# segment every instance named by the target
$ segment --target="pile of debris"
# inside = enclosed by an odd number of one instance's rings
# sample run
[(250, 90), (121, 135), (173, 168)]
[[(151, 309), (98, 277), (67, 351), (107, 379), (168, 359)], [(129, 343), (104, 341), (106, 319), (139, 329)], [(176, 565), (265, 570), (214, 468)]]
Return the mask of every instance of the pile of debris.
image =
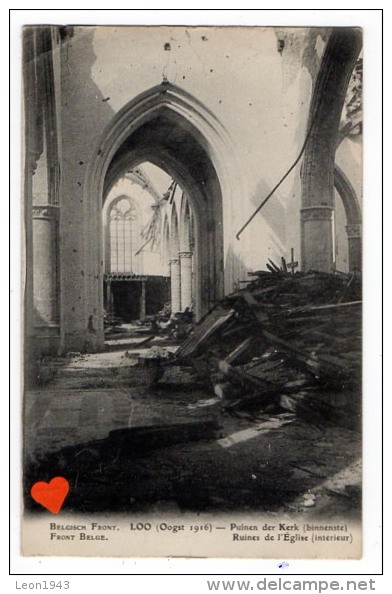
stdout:
[(194, 326), (194, 314), (187, 309), (183, 312), (177, 312), (171, 315), (170, 311), (163, 316), (161, 312), (154, 316), (150, 316), (148, 320), (144, 320), (144, 326), (154, 333), (155, 335), (164, 336), (173, 341), (178, 341), (186, 339), (190, 334)]
[[(189, 337), (176, 352), (175, 362), (191, 364), (202, 377), (210, 382), (227, 410), (235, 411), (274, 404), (296, 412), (300, 410), (345, 421), (346, 413), (350, 418), (350, 425), (357, 426), (360, 418), (360, 397), (362, 346), (362, 301), (361, 276), (356, 274), (310, 272), (290, 274), (283, 271), (254, 273), (256, 277), (247, 287), (232, 294), (214, 306), (196, 326)], [(353, 409), (353, 397), (358, 407)], [(352, 396), (347, 403), (347, 394)], [(343, 397), (336, 395), (345, 392)]]

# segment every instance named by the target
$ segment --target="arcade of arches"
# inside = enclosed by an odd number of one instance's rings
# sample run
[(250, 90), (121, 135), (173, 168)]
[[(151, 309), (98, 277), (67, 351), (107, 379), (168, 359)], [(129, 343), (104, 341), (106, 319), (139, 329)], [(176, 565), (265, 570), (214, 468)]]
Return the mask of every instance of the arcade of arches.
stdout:
[[(125, 29), (105, 44), (98, 27), (28, 27), (24, 32), (25, 224), (27, 261), (25, 287), (26, 350), (32, 353), (94, 352), (104, 349), (104, 312), (129, 321), (159, 312), (170, 301), (172, 313), (191, 309), (198, 320), (219, 299), (248, 279), (248, 272), (263, 268), (268, 258), (288, 257), (293, 246), (301, 270), (361, 269), (360, 145), (361, 133), (358, 100), (361, 78), (361, 32), (357, 29), (305, 30), (298, 42), (298, 55), (290, 52), (290, 44), (278, 44), (274, 30), (248, 31), (268, 54), (269, 73), (255, 77), (248, 62), (235, 63), (237, 54), (246, 55), (247, 46), (232, 48), (216, 69), (213, 63), (208, 71), (197, 63), (191, 73), (188, 64), (196, 57), (185, 53), (190, 45), (177, 46), (176, 73), (160, 80), (152, 67), (143, 80), (136, 73), (138, 58), (116, 64), (117, 52), (129, 44), (133, 51), (145, 51)], [(301, 166), (270, 200), (269, 208), (261, 211), (237, 242), (235, 234), (294, 160), (310, 127), (311, 131)], [(155, 47), (151, 39), (151, 64), (167, 58), (163, 43)], [(198, 40), (201, 53), (210, 40)], [(210, 52), (208, 59), (220, 61), (222, 56)], [(240, 79), (236, 87), (234, 72)]]
[(160, 169), (148, 162), (129, 172), (116, 182), (108, 194), (104, 204), (102, 214), (104, 253), (104, 305), (106, 313), (127, 322), (159, 313), (169, 303), (172, 313), (198, 309), (195, 303), (197, 278), (194, 266), (194, 254), (196, 247), (193, 218), (188, 198), (177, 183)]

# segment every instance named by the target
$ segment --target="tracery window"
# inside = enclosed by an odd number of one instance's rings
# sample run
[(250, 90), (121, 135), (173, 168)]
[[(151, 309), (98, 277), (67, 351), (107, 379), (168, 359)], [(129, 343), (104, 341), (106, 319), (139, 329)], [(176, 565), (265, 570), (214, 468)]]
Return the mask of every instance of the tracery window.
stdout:
[(111, 272), (136, 272), (134, 269), (134, 255), (137, 250), (137, 244), (138, 240), (137, 233), (137, 214), (135, 206), (133, 202), (130, 198), (124, 197), (113, 204), (110, 210), (109, 215), (110, 251), (110, 268)]

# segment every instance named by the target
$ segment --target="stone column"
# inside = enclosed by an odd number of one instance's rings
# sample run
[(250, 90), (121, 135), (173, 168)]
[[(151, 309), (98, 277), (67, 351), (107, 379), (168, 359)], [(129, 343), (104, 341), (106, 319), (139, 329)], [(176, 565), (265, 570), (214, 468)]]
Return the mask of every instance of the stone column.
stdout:
[(191, 308), (192, 304), (192, 252), (189, 251), (179, 252), (180, 260), (181, 284), (181, 309), (183, 312), (187, 308)]
[(105, 306), (107, 314), (112, 314), (113, 307), (112, 300), (113, 300), (112, 296), (112, 292), (111, 281), (107, 279), (106, 283), (106, 287)]
[(144, 319), (146, 315), (146, 281), (141, 281), (141, 286), (140, 307), (140, 319)]
[(302, 271), (313, 269), (331, 273), (333, 261), (333, 237), (332, 214), (334, 206), (334, 180), (335, 154), (339, 136), (339, 126), (345, 97), (352, 72), (362, 46), (362, 34), (359, 28), (336, 27), (332, 30), (325, 49), (315, 83), (310, 107), (308, 125), (308, 139), (301, 169), (302, 194), (301, 229)]
[(58, 328), (57, 285), (57, 272), (56, 251), (57, 233), (58, 207), (53, 205), (35, 205), (32, 207), (33, 223), (33, 265), (34, 309), (34, 322), (35, 328), (43, 330), (52, 327)]
[(25, 131), (26, 148), (25, 211), (27, 264), (26, 279), (26, 311), (30, 348), (36, 358), (43, 354), (56, 354), (60, 343), (59, 310), (60, 310), (58, 277), (59, 257), (59, 206), (60, 168), (58, 148), (55, 72), (53, 48), (55, 29), (49, 26), (36, 27), (25, 27), (23, 39), (24, 57)]
[(350, 272), (358, 271), (362, 271), (362, 249), (361, 228), (361, 224), (350, 224), (346, 226), (348, 242), (349, 268)]
[(180, 262), (179, 258), (171, 258), (170, 261), (171, 290), (171, 314), (173, 315), (181, 310), (181, 283)]
[(302, 269), (306, 271), (313, 270), (331, 272), (333, 265), (333, 229), (332, 220), (334, 207), (324, 205), (322, 206), (309, 206), (301, 209), (301, 232)]

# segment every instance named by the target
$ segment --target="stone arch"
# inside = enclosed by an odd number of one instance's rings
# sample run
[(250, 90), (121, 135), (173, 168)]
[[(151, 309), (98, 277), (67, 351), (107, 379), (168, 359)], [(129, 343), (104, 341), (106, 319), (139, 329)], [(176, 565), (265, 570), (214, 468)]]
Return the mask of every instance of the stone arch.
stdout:
[(170, 237), (170, 258), (177, 258), (180, 250), (180, 246), (179, 229), (178, 218), (176, 208), (173, 208), (171, 214)]
[(362, 219), (361, 210), (355, 190), (348, 178), (339, 166), (335, 163), (334, 176), (334, 185), (342, 201), (346, 216), (346, 227), (348, 242), (349, 271), (360, 271), (362, 267), (362, 248), (361, 233)]
[(164, 267), (169, 267), (170, 253), (170, 246), (169, 248), (170, 240), (170, 235), (168, 217), (166, 213), (163, 221), (162, 232), (162, 258)]
[(185, 252), (190, 251), (191, 237), (190, 239), (191, 227), (191, 215), (190, 210), (189, 203), (185, 194), (183, 193), (181, 201), (180, 210), (180, 223), (179, 227), (180, 231), (180, 251)]
[[(209, 240), (199, 241), (199, 250), (195, 257), (198, 279), (196, 316), (200, 317), (216, 299), (223, 295), (224, 287), (223, 267), (224, 263), (223, 225), (232, 225), (231, 211), (234, 198), (241, 195), (241, 179), (232, 144), (226, 131), (212, 113), (193, 97), (178, 87), (167, 83), (162, 83), (135, 98), (119, 111), (104, 131), (94, 153), (95, 157), (88, 165), (84, 187), (84, 195), (86, 230), (85, 252), (86, 256), (86, 320), (93, 313), (98, 330), (97, 341), (103, 343), (102, 298), (102, 256), (100, 222), (101, 205), (111, 186), (127, 170), (145, 161), (149, 161), (166, 171), (184, 190), (189, 198), (194, 218), (195, 235), (200, 237), (207, 232)], [(225, 209), (221, 208), (224, 201)]]

